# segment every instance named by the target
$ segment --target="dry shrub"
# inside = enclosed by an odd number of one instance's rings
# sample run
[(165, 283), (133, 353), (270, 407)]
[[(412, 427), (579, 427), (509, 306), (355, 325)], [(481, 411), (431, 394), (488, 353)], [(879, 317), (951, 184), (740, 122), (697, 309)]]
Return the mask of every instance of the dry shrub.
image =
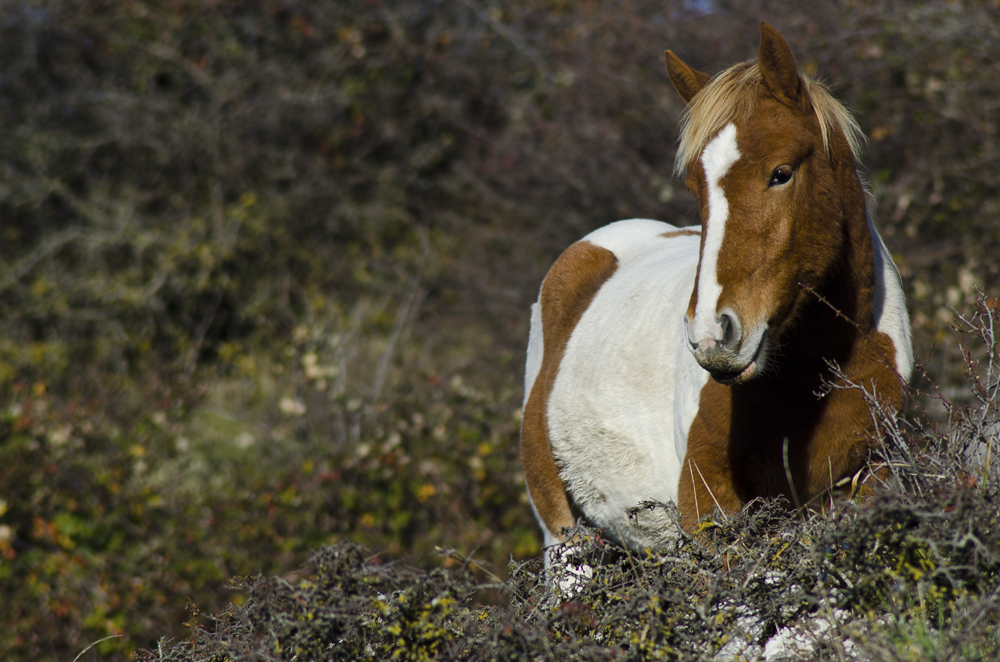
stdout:
[(1000, 651), (996, 628), (1000, 619), (1000, 470), (993, 456), (1000, 448), (1000, 428), (995, 395), (1000, 386), (1000, 348), (993, 330), (1000, 322), (1000, 312), (980, 298), (976, 314), (962, 321), (976, 343), (966, 346), (966, 354), (986, 353), (979, 364), (970, 360), (968, 388), (978, 404), (972, 407), (947, 406), (956, 412), (945, 432), (913, 427), (875, 411), (887, 434), (881, 458), (890, 472), (867, 499), (832, 503), (825, 510), (798, 517), (777, 501), (755, 503), (733, 516), (718, 512), (703, 521), (696, 536), (681, 536), (670, 549), (639, 554), (617, 547), (581, 525), (579, 558), (595, 568), (594, 578), (566, 595), (546, 586), (539, 560), (511, 564), (509, 578), (502, 586), (505, 602), (483, 607), (475, 598), (498, 581), (477, 562), (446, 551), (447, 558), (463, 561), (457, 569), (422, 572), (390, 563), (381, 565), (352, 544), (323, 549), (301, 570), (305, 576), (296, 586), (278, 579), (249, 581), (249, 604), (219, 614), (209, 630), (195, 629), (193, 644), (163, 645), (156, 655), (148, 651), (143, 659), (448, 660), (547, 659), (559, 660), (743, 659), (766, 655), (768, 659), (993, 659)]

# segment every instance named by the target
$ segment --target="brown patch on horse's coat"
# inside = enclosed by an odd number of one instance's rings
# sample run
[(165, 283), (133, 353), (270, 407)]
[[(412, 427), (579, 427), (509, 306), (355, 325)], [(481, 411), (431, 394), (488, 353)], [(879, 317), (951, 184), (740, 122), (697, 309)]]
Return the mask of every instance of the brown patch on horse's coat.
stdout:
[(541, 366), (525, 406), (521, 432), (521, 456), (529, 492), (536, 510), (550, 532), (558, 536), (560, 531), (576, 524), (550, 443), (547, 419), (549, 398), (570, 336), (599, 289), (617, 270), (617, 259), (611, 251), (582, 240), (569, 247), (554, 264), (543, 282), (539, 299), (542, 324), (543, 350)]
[(701, 233), (700, 230), (688, 229), (683, 229), (679, 230), (665, 232), (660, 234), (661, 237), (666, 238), (672, 238), (684, 236), (700, 236)]

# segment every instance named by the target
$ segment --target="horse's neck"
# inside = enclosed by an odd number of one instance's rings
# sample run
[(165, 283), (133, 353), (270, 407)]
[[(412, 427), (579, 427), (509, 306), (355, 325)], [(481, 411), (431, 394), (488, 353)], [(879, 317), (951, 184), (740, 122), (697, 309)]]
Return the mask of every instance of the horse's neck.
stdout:
[(834, 267), (823, 282), (813, 286), (804, 285), (807, 308), (785, 344), (785, 355), (802, 369), (801, 377), (812, 375), (818, 380), (821, 374), (827, 374), (827, 362), (832, 361), (845, 370), (845, 376), (850, 377), (850, 360), (858, 343), (862, 343), (876, 330), (873, 316), (876, 285), (874, 251), (862, 190), (856, 174), (852, 172), (857, 194), (845, 201), (845, 234), (840, 257)]

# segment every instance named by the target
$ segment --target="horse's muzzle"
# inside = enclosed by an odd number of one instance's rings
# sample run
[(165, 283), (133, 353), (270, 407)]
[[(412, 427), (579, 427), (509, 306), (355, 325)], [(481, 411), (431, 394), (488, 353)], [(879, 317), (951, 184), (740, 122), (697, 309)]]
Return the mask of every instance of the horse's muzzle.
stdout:
[[(724, 310), (718, 320), (723, 332), (720, 339), (703, 339), (696, 342), (689, 337), (688, 342), (696, 360), (718, 382), (726, 385), (739, 384), (746, 382), (761, 374), (767, 337), (767, 323), (758, 324), (748, 335), (742, 335), (742, 329), (736, 316)], [(685, 316), (685, 327), (688, 322)]]

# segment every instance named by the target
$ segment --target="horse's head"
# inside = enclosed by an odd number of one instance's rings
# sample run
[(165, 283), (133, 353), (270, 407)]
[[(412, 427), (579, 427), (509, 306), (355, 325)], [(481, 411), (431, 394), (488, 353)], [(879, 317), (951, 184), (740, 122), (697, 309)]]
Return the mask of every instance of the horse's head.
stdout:
[(856, 171), (855, 153), (861, 136), (853, 119), (820, 84), (800, 76), (788, 44), (773, 27), (762, 23), (758, 63), (739, 64), (713, 78), (694, 70), (667, 50), (667, 65), (672, 82), (688, 105), (683, 119), (677, 169), (686, 174), (686, 184), (698, 201), (703, 225), (699, 268), (686, 315), (687, 339), (699, 364), (721, 383), (741, 383), (765, 373), (783, 336), (792, 325), (811, 285), (816, 287), (837, 264), (845, 241), (845, 218), (859, 210), (863, 216), (864, 196)]

